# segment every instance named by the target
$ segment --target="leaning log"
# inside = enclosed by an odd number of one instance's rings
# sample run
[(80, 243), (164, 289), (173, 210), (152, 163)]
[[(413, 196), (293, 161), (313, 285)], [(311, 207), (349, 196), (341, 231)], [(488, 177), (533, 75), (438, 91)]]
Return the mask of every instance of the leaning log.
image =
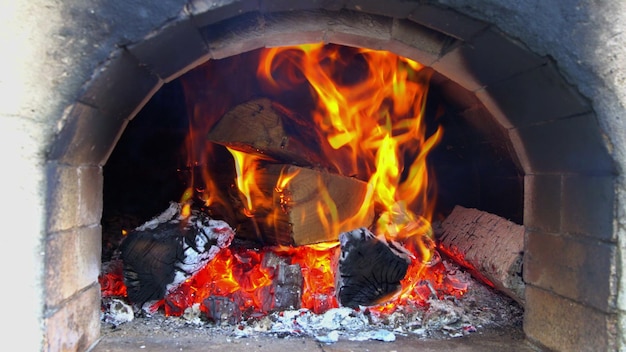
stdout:
[(234, 107), (221, 117), (206, 136), (209, 141), (250, 154), (262, 155), (283, 163), (291, 163), (302, 166), (316, 167), (333, 170), (332, 165), (321, 157), (320, 146), (322, 142), (316, 132), (316, 128), (311, 124), (306, 124), (307, 120), (299, 116), (280, 105), (265, 98), (260, 98), (245, 102)]
[[(266, 244), (295, 245), (304, 245), (337, 240), (340, 233), (356, 228), (371, 225), (374, 218), (374, 210), (371, 206), (365, 211), (360, 212), (367, 193), (367, 184), (354, 178), (292, 165), (268, 164), (256, 171), (257, 185), (263, 195), (263, 200), (256, 202), (253, 197), (252, 203), (261, 204), (254, 209), (246, 211), (254, 223), (237, 232), (239, 236), (260, 239)], [(282, 186), (280, 181), (286, 176), (292, 178)], [(242, 204), (246, 203), (242, 198)]]
[(514, 299), (524, 306), (524, 291), (525, 287), (522, 277), (522, 270), (524, 235), (524, 227), (496, 215), (475, 209), (456, 206), (451, 213), (441, 224), (441, 233), (438, 239), (440, 251), (465, 268), (477, 278)]

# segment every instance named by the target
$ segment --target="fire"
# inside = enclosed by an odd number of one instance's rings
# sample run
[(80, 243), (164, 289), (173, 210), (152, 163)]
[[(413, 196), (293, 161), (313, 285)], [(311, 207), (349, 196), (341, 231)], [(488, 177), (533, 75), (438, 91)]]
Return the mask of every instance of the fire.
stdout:
[[(329, 143), (323, 146), (324, 151), (330, 160), (336, 160), (336, 167), (345, 175), (354, 175), (367, 181), (371, 191), (363, 203), (362, 212), (376, 206), (379, 216), (376, 226), (377, 233), (389, 239), (407, 242), (419, 260), (415, 262), (411, 274), (419, 277), (422, 270), (431, 259), (434, 248), (430, 226), (434, 206), (425, 158), (441, 138), (443, 129), (439, 128), (430, 136), (426, 136), (423, 120), (430, 73), (424, 70), (422, 65), (409, 59), (400, 57), (388, 52), (363, 49), (346, 50), (342, 47), (311, 44), (298, 47), (286, 47), (267, 49), (263, 54), (257, 73), (272, 90), (284, 91), (297, 83), (304, 76), (318, 102), (312, 113), (323, 139)], [(356, 82), (342, 80), (342, 72), (355, 64), (360, 64), (367, 67)], [(280, 82), (274, 76), (286, 67), (289, 73), (285, 82)], [(410, 293), (411, 287), (407, 287), (402, 291)]]
[[(375, 233), (389, 240), (400, 242), (412, 253), (413, 259), (399, 293), (391, 300), (376, 309), (389, 311), (406, 302), (422, 304), (434, 293), (462, 294), (463, 290), (452, 284), (445, 287), (444, 269), (437, 257), (431, 224), (434, 208), (435, 189), (427, 167), (427, 157), (440, 140), (444, 130), (439, 126), (434, 132), (427, 133), (424, 121), (427, 94), (431, 71), (414, 61), (389, 52), (320, 44), (307, 45), (261, 49), (256, 73), (262, 90), (267, 95), (279, 95), (302, 86), (308, 86), (314, 105), (309, 114), (317, 128), (321, 142), (320, 149), (325, 159), (331, 161), (339, 174), (356, 178), (367, 183), (367, 193), (357, 214), (349, 220), (356, 223), (374, 209), (376, 214)], [(303, 272), (302, 307), (319, 312), (338, 306), (335, 290), (336, 259), (339, 251), (338, 241), (315, 245), (267, 248), (263, 251), (236, 249), (222, 250), (209, 264), (160, 303), (169, 315), (181, 315), (183, 309), (210, 296), (227, 296), (244, 310), (266, 312), (273, 307), (266, 300), (274, 274), (262, 265), (264, 256), (271, 251), (280, 256), (288, 257), (291, 264), (299, 264)], [(245, 200), (245, 215), (253, 218), (258, 209), (272, 207), (272, 195), (263, 194), (258, 185), (259, 156), (227, 148), (233, 158), (236, 171), (236, 187)], [(227, 108), (225, 104), (204, 111), (194, 109), (186, 150), (190, 165), (199, 165), (198, 159), (208, 159), (212, 148), (202, 137)], [(225, 202), (223, 192), (216, 187), (207, 167), (202, 170), (202, 184), (192, 176), (191, 185), (183, 199), (198, 197), (208, 206)], [(323, 183), (319, 181), (318, 190), (320, 195), (315, 214), (324, 224), (326, 231), (339, 235), (338, 231), (347, 225), (339, 223), (335, 202), (329, 195)], [(281, 173), (273, 190), (281, 206), (271, 211), (280, 212), (288, 203), (289, 194), (284, 191), (298, 173)], [(264, 221), (273, 222), (272, 215)]]

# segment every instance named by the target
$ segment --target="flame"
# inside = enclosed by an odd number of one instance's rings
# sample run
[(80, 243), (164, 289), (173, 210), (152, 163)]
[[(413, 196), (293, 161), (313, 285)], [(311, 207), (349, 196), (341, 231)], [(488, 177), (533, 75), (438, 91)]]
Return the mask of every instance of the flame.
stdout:
[[(427, 263), (431, 261), (434, 248), (430, 224), (434, 207), (433, 195), (426, 162), (427, 156), (441, 138), (442, 131), (440, 127), (427, 138), (423, 120), (430, 73), (419, 63), (387, 52), (364, 49), (346, 48), (321, 44), (308, 44), (297, 47), (278, 47), (263, 51), (257, 73), (270, 90), (284, 91), (299, 83), (302, 76), (306, 79), (317, 102), (312, 114), (313, 118), (320, 130), (320, 135), (327, 143), (322, 146), (329, 160), (335, 160), (337, 169), (345, 175), (354, 175), (368, 182), (370, 191), (363, 203), (361, 213), (375, 206), (379, 216), (376, 226), (376, 233), (389, 239), (403, 241), (420, 260), (413, 263), (410, 275), (420, 276)], [(356, 64), (367, 67), (357, 80), (345, 81), (340, 73)], [(319, 204), (318, 213), (333, 222), (332, 208), (321, 187), (322, 198), (327, 204)], [(275, 76), (284, 70), (288, 72), (280, 82)], [(406, 293), (412, 290), (410, 285), (402, 290)]]
[(257, 158), (253, 155), (249, 154), (229, 148), (226, 149), (233, 155), (235, 163), (235, 167), (237, 175), (236, 182), (238, 188), (247, 200), (246, 209), (250, 214), (254, 212), (257, 203), (253, 202), (253, 197), (257, 195), (257, 199), (263, 199), (262, 194), (256, 183), (256, 174), (255, 170), (257, 169)]
[[(339, 235), (340, 229), (355, 227), (372, 210), (376, 211), (375, 233), (387, 239), (400, 242), (411, 252), (413, 259), (400, 291), (393, 300), (377, 308), (380, 312), (392, 310), (400, 303), (426, 301), (432, 294), (462, 294), (461, 284), (445, 284), (445, 271), (436, 251), (431, 224), (434, 208), (435, 189), (427, 165), (427, 157), (443, 136), (441, 126), (427, 134), (424, 117), (431, 70), (416, 62), (389, 52), (318, 43), (296, 46), (261, 49), (255, 68), (261, 91), (268, 96), (279, 97), (285, 93), (303, 87), (309, 90), (314, 105), (308, 113), (318, 130), (321, 154), (339, 174), (356, 178), (367, 183), (367, 193), (357, 213), (349, 219), (339, 219), (336, 205), (323, 181), (318, 179), (318, 202), (315, 215), (320, 219), (326, 231)], [(264, 253), (253, 250), (224, 249), (203, 269), (160, 303), (171, 316), (181, 314), (183, 309), (212, 295), (228, 297), (247, 310), (268, 311), (267, 290), (271, 285), (272, 273), (261, 265)], [(188, 79), (182, 81), (190, 103), (192, 119), (186, 144), (187, 164), (191, 169), (189, 187), (182, 199), (199, 198), (208, 206), (226, 202), (207, 164), (216, 148), (204, 139), (211, 126), (227, 111), (231, 99), (223, 98), (215, 80), (208, 79), (212, 94), (219, 96), (209, 104), (201, 93), (208, 90)], [(302, 307), (319, 312), (338, 306), (335, 294), (335, 262), (339, 249), (338, 242), (332, 241), (328, 243), (296, 247), (277, 247), (268, 250), (289, 258), (291, 264), (300, 264), (303, 274)], [(236, 172), (236, 185), (243, 198), (246, 216), (254, 218), (261, 208), (271, 213), (264, 220), (270, 225), (290, 204), (289, 185), (299, 173), (281, 172), (273, 188), (274, 194), (264, 194), (259, 187), (261, 162), (258, 156), (227, 148), (233, 158)], [(216, 75), (221, 65), (215, 64), (208, 71)], [(232, 70), (246, 66), (235, 63)], [(199, 166), (200, 178), (196, 174), (195, 166)]]

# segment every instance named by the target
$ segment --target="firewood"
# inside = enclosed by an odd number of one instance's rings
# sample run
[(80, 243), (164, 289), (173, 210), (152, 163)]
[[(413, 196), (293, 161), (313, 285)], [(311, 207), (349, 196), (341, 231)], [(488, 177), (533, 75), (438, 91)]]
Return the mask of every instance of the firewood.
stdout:
[(262, 266), (269, 270), (273, 273), (273, 278), (271, 288), (267, 293), (272, 299), (267, 307), (263, 307), (265, 311), (276, 311), (300, 309), (301, 305), (301, 301), (303, 284), (304, 279), (302, 274), (302, 270), (299, 264), (291, 264), (288, 258), (279, 256), (272, 252), (267, 252), (264, 257)]
[(251, 154), (262, 155), (283, 163), (291, 163), (296, 165), (316, 167), (334, 170), (330, 163), (320, 157), (322, 154), (319, 148), (322, 142), (315, 132), (316, 129), (313, 124), (307, 124), (305, 119), (284, 107), (266, 98), (260, 98), (245, 102), (234, 107), (221, 117), (209, 132), (207, 137), (209, 141)]
[[(304, 245), (337, 240), (340, 233), (359, 227), (372, 225), (375, 210), (370, 209), (362, 216), (358, 218), (354, 216), (359, 212), (367, 191), (367, 184), (354, 178), (342, 176), (323, 171), (300, 167), (293, 165), (267, 164), (262, 168), (257, 170), (257, 184), (267, 199), (271, 199), (271, 205), (253, 209), (251, 219), (254, 223), (238, 231), (238, 235), (259, 240), (266, 244), (295, 245)], [(276, 186), (281, 175), (295, 175), (282, 189)], [(336, 209), (334, 223), (331, 208)]]
[(341, 253), (338, 264), (337, 289), (339, 302), (344, 306), (355, 308), (359, 306), (370, 306), (381, 303), (386, 299), (390, 298), (401, 289), (400, 281), (405, 277), (410, 261), (409, 253), (398, 243), (377, 238), (373, 233), (366, 228), (360, 228), (349, 232), (345, 232), (340, 235)]
[(439, 238), (439, 246), (442, 252), (460, 265), (464, 267), (478, 279), (497, 289), (524, 305), (524, 290), (525, 286), (522, 277), (522, 269), (524, 238), (525, 227), (493, 214), (474, 209), (456, 206), (451, 213), (441, 224), (441, 234)]
[(124, 282), (126, 286), (129, 300), (134, 304), (140, 306), (149, 301), (160, 300), (197, 272), (213, 258), (221, 248), (228, 247), (234, 236), (233, 230), (223, 221), (211, 219), (205, 214), (194, 209), (188, 217), (181, 216), (182, 205), (178, 203), (171, 203), (169, 208), (159, 215), (129, 233), (123, 240), (120, 246), (120, 250), (123, 267)]

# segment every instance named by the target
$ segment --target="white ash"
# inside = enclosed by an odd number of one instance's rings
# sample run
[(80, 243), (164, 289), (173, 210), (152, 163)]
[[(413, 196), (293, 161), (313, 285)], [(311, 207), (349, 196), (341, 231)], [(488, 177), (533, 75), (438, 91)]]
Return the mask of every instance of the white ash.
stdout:
[[(173, 282), (166, 286), (166, 292), (170, 293), (178, 287), (179, 285), (199, 271), (224, 248), (228, 247), (234, 237), (235, 232), (225, 221), (212, 219), (202, 213), (194, 210), (187, 220), (187, 224), (185, 228), (193, 228), (199, 230), (195, 238), (195, 243), (191, 244), (186, 241), (182, 241), (184, 256), (183, 261), (175, 263), (177, 270)], [(208, 244), (216, 241), (217, 245), (211, 245), (208, 250), (204, 250)]]
[(121, 299), (115, 298), (103, 298), (102, 303), (103, 309), (101, 313), (101, 320), (104, 322), (115, 326), (133, 321), (134, 317), (134, 312), (132, 306)]
[[(178, 288), (184, 282), (189, 279), (198, 272), (223, 249), (229, 247), (235, 235), (235, 231), (224, 221), (212, 219), (209, 215), (196, 209), (191, 209), (188, 214), (183, 215), (186, 204), (171, 202), (169, 207), (162, 213), (130, 232), (121, 242), (118, 257), (123, 261), (123, 275), (129, 299), (134, 305), (143, 306), (147, 304), (151, 307), (154, 301), (158, 301)], [(103, 274), (107, 274), (107, 266), (103, 264)]]
[(318, 342), (330, 344), (342, 340), (360, 341), (367, 340), (392, 341), (398, 336), (413, 336), (423, 339), (446, 339), (459, 337), (490, 330), (514, 330), (521, 329), (523, 310), (515, 301), (499, 293), (468, 276), (468, 292), (458, 300), (452, 297), (441, 300), (430, 299), (428, 308), (412, 307), (401, 307), (394, 313), (385, 315), (377, 314), (364, 307), (357, 309), (343, 307), (331, 309), (323, 314), (317, 314), (305, 309), (275, 312), (259, 318), (250, 318), (235, 325), (214, 324), (205, 320), (197, 307), (190, 307), (182, 317), (166, 317), (161, 313), (136, 318), (132, 321), (118, 326), (105, 321), (102, 330), (102, 336), (127, 336), (133, 334), (140, 336), (209, 336), (215, 334), (226, 334), (234, 339), (251, 338), (263, 336), (272, 336), (280, 338), (297, 337), (314, 337)]
[(168, 222), (176, 222), (180, 221), (184, 219), (181, 214), (182, 204), (174, 202), (170, 202), (170, 204), (167, 209), (157, 216), (137, 227), (135, 230), (139, 231), (152, 230), (156, 228), (160, 224)]

